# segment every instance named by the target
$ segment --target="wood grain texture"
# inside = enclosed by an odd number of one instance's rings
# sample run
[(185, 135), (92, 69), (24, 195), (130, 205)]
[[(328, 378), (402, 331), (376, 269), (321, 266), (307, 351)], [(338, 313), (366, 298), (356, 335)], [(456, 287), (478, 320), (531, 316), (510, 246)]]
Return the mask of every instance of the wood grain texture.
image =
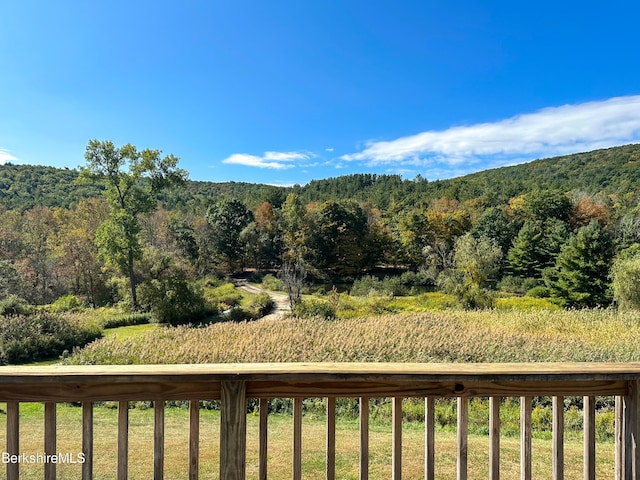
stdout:
[(595, 397), (585, 396), (583, 400), (583, 410), (584, 420), (583, 424), (584, 442), (584, 458), (583, 462), (584, 480), (595, 480), (596, 476), (596, 449), (595, 426)]
[(359, 418), (360, 432), (359, 475), (360, 480), (368, 480), (369, 476), (369, 397), (361, 397), (359, 401)]
[(241, 381), (224, 381), (222, 385), (221, 415), (220, 424), (220, 478), (227, 480), (244, 480), (246, 475), (246, 384)]
[(165, 408), (165, 403), (161, 400), (156, 400), (154, 403), (154, 466), (154, 480), (164, 480), (164, 467), (165, 433), (165, 416), (164, 412)]
[(552, 399), (553, 418), (552, 423), (552, 476), (553, 480), (564, 480), (564, 397), (560, 396), (554, 396)]
[[(7, 452), (11, 455), (19, 455), (19, 404), (16, 402), (8, 402), (6, 406), (7, 412), (6, 426)], [(19, 464), (15, 462), (6, 464), (6, 472), (7, 480), (19, 480)]]
[(468, 473), (468, 403), (468, 399), (459, 397), (457, 401), (457, 480), (466, 480)]
[(520, 455), (521, 471), (521, 480), (532, 480), (532, 433), (531, 426), (532, 404), (532, 398), (527, 396), (521, 398), (520, 427), (520, 431), (521, 451)]
[[(45, 455), (54, 455), (57, 453), (56, 448), (56, 404), (48, 401), (44, 406), (44, 447)], [(52, 462), (46, 462), (44, 466), (44, 480), (56, 480), (56, 463)]]
[(490, 397), (489, 404), (489, 432), (490, 436), (489, 441), (489, 480), (500, 480), (500, 439), (501, 435), (500, 412), (500, 407), (501, 397)]
[(294, 398), (293, 403), (293, 480), (301, 480), (302, 476), (302, 398)]
[(335, 480), (336, 470), (336, 397), (327, 397), (326, 402), (327, 402), (326, 415), (326, 480)]
[(260, 398), (259, 403), (259, 475), (258, 473), (259, 480), (267, 480), (268, 464), (268, 399), (264, 398)]
[(94, 418), (93, 403), (91, 402), (82, 402), (82, 450), (84, 457), (84, 462), (82, 465), (82, 480), (92, 480), (93, 476), (94, 444)]
[(624, 480), (624, 450), (623, 446), (624, 436), (624, 430), (623, 426), (624, 418), (623, 397), (619, 396), (615, 396), (615, 424), (614, 439), (615, 451), (614, 476), (615, 480)]
[(433, 397), (427, 397), (425, 400), (425, 474), (425, 480), (435, 480), (435, 402)]

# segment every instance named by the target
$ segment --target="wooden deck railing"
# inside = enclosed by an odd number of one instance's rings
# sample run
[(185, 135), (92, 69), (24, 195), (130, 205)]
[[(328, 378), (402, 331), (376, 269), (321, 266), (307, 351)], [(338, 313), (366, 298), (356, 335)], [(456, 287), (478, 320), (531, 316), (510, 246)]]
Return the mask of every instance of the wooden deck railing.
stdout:
[[(368, 479), (369, 453), (368, 406), (370, 397), (392, 397), (392, 477), (400, 480), (402, 473), (402, 398), (425, 397), (425, 480), (434, 479), (434, 398), (457, 398), (457, 479), (467, 479), (467, 438), (468, 402), (470, 397), (489, 397), (489, 478), (500, 479), (500, 406), (502, 397), (520, 397), (521, 479), (532, 479), (531, 413), (533, 396), (553, 396), (553, 479), (564, 479), (564, 396), (584, 396), (584, 479), (595, 479), (595, 396), (615, 396), (615, 478), (640, 480), (640, 449), (637, 445), (640, 428), (639, 399), (640, 363), (436, 364), (233, 364), (209, 365), (0, 367), (0, 402), (6, 402), (6, 453), (20, 454), (19, 429), (19, 402), (43, 402), (45, 406), (44, 454), (56, 454), (56, 402), (82, 402), (82, 447), (86, 460), (82, 467), (82, 479), (93, 478), (93, 401), (119, 401), (117, 479), (127, 479), (128, 469), (128, 402), (154, 400), (154, 479), (164, 479), (164, 400), (190, 400), (189, 479), (198, 479), (199, 451), (199, 400), (220, 399), (220, 478), (226, 480), (244, 479), (246, 467), (246, 398), (259, 398), (259, 479), (267, 479), (267, 398), (293, 398), (293, 479), (300, 479), (302, 470), (302, 398), (327, 397), (326, 458), (326, 479), (336, 479), (335, 397), (358, 397), (360, 401), (360, 479)], [(6, 479), (19, 479), (18, 463), (6, 463)], [(45, 465), (44, 479), (56, 479), (56, 464)]]

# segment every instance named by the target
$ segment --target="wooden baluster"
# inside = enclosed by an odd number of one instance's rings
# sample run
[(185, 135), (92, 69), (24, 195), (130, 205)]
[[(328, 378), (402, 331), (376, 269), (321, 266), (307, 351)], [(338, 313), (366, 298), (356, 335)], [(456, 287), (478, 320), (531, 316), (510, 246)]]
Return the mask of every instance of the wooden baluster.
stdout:
[(553, 480), (564, 480), (564, 396), (554, 396), (552, 399), (553, 418), (552, 429), (552, 462)]
[(268, 448), (268, 399), (262, 397), (259, 401), (259, 480), (267, 480), (267, 470)]
[(156, 400), (154, 403), (154, 480), (163, 480), (164, 476), (164, 468), (165, 426), (165, 419), (164, 414), (165, 402), (162, 400)]
[(402, 397), (394, 397), (392, 404), (392, 476), (393, 480), (401, 480), (402, 476), (402, 401), (403, 401)]
[[(56, 455), (56, 404), (52, 402), (46, 402), (44, 405), (44, 450), (45, 456), (51, 456)], [(44, 480), (56, 480), (56, 463), (50, 461), (44, 463)]]
[[(7, 402), (6, 407), (7, 408), (6, 431), (7, 453), (10, 455), (19, 455), (19, 402)], [(7, 480), (19, 480), (19, 463), (15, 462), (8, 462), (6, 465)]]
[(128, 408), (129, 406), (128, 401), (120, 401), (118, 404), (118, 444), (117, 473), (117, 480), (127, 480), (128, 474)]
[(246, 475), (246, 386), (244, 381), (221, 381), (221, 412), (220, 435), (220, 478), (226, 480), (244, 480)]
[(189, 480), (198, 480), (199, 464), (199, 400), (191, 400), (189, 406), (190, 427), (189, 432)]
[(326, 438), (326, 480), (335, 480), (336, 454), (336, 397), (327, 397)]
[(595, 397), (591, 396), (585, 396), (583, 400), (584, 428), (584, 480), (595, 480), (595, 451), (596, 447), (595, 434)]
[(82, 465), (82, 480), (91, 480), (93, 477), (93, 442), (94, 444), (93, 429), (94, 423), (93, 418), (94, 414), (93, 409), (93, 403), (89, 401), (82, 402), (82, 452), (84, 456), (84, 461)]
[(302, 472), (302, 398), (294, 398), (293, 403), (293, 480), (301, 480)]
[(467, 480), (468, 448), (468, 399), (464, 397), (458, 397), (457, 400), (457, 480)]
[(619, 395), (615, 397), (615, 430), (614, 434), (615, 450), (615, 480), (624, 480), (624, 430), (623, 426), (624, 420), (623, 397)]
[(624, 479), (640, 480), (640, 463), (637, 457), (640, 451), (637, 444), (638, 440), (638, 420), (639, 422), (638, 408), (639, 404), (638, 399), (638, 381), (629, 381), (629, 387), (628, 394), (623, 397), (624, 419)]
[(489, 402), (490, 431), (489, 462), (489, 476), (490, 480), (500, 480), (500, 439), (501, 435), (500, 412), (500, 397), (490, 397)]
[(427, 397), (425, 400), (425, 480), (435, 480), (435, 434), (434, 397)]
[(360, 400), (359, 416), (360, 420), (360, 458), (359, 456), (360, 464), (360, 480), (368, 480), (369, 466), (369, 397), (361, 397)]
[(532, 476), (532, 461), (531, 424), (532, 402), (532, 397), (521, 397), (520, 429), (521, 441), (521, 480), (531, 480)]

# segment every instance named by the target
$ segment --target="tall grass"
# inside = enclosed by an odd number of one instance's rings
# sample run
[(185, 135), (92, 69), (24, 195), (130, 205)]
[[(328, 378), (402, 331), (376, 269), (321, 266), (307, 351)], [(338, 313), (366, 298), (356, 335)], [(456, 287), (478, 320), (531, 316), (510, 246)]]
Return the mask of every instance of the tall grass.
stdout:
[(290, 319), (234, 323), (220, 323), (197, 329), (187, 327), (165, 328), (123, 341), (108, 338), (97, 341), (66, 360), (70, 363), (82, 364), (231, 363), (256, 362), (357, 362), (531, 362), (556, 361), (640, 361), (640, 312), (617, 313), (611, 310), (586, 310), (582, 311), (492, 311), (403, 314), (330, 321), (315, 319)]

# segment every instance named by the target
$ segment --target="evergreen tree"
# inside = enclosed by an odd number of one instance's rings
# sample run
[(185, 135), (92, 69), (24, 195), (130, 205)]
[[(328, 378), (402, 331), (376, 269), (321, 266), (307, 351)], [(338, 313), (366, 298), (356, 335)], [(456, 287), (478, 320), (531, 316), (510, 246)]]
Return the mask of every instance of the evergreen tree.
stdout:
[(579, 229), (562, 249), (554, 267), (545, 272), (545, 281), (555, 299), (565, 307), (595, 307), (607, 305), (611, 300), (611, 294), (609, 286), (609, 270), (614, 252), (612, 237), (594, 220), (588, 225)]

